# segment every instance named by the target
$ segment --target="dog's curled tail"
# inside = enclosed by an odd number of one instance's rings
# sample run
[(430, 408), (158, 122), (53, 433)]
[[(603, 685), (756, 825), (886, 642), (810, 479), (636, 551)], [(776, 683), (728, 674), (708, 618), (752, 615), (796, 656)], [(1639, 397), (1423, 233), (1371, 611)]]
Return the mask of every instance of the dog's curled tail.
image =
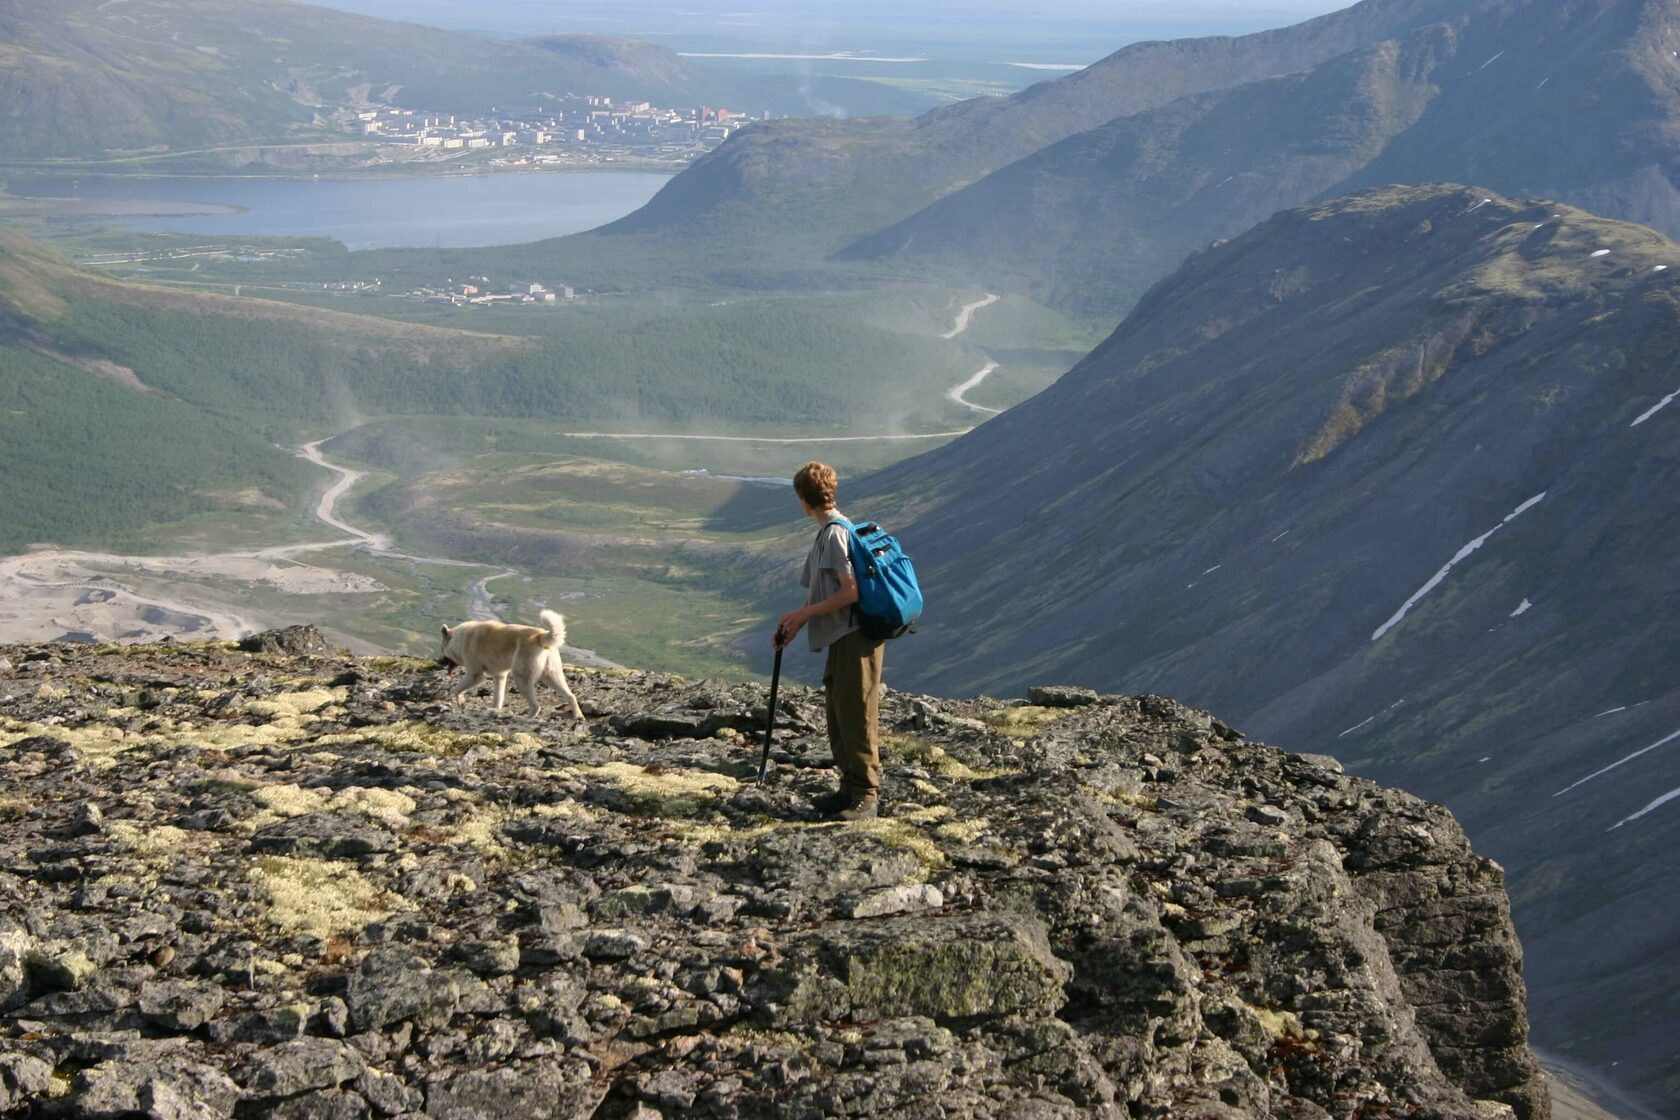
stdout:
[(563, 616), (556, 612), (546, 609), (540, 612), (539, 618), (548, 631), (547, 639), (542, 643), (546, 648), (557, 649), (566, 642), (566, 626)]

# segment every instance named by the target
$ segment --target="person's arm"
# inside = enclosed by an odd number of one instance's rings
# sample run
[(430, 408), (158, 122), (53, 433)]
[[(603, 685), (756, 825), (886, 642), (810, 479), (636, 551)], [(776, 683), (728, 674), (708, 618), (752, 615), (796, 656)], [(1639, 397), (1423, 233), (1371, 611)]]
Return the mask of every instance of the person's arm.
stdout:
[(779, 623), (777, 633), (780, 637), (780, 646), (787, 646), (810, 619), (836, 612), (858, 602), (858, 586), (849, 565), (842, 569), (833, 569), (840, 585), (837, 591), (825, 599), (813, 604), (785, 613)]

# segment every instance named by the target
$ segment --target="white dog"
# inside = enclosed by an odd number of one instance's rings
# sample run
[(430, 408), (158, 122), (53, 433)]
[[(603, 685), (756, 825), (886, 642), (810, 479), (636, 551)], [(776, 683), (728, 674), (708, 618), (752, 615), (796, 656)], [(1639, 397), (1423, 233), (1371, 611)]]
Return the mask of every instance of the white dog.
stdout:
[(574, 718), (582, 722), (585, 718), (564, 676), (559, 649), (566, 639), (565, 619), (556, 612), (544, 610), (540, 613), (541, 627), (510, 624), (497, 621), (469, 621), (453, 627), (443, 626), (440, 664), (459, 666), (465, 671), (465, 682), (453, 692), (455, 703), (463, 704), (467, 695), (487, 674), (494, 680), (494, 706), (499, 712), (504, 704), (509, 676), (528, 704), (527, 715), (535, 717), (540, 709), (537, 693), (538, 682), (546, 680), (570, 703)]

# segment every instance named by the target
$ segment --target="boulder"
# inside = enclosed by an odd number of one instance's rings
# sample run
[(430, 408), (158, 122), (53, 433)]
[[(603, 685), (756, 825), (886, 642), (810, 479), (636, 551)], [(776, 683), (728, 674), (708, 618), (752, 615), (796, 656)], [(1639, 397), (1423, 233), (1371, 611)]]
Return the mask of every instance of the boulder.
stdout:
[(149, 981), (141, 986), (138, 1002), (141, 1014), (147, 1021), (171, 1031), (192, 1032), (214, 1017), (220, 1011), (225, 999), (224, 991), (217, 985), (199, 982), (173, 981)]
[(1064, 1002), (1063, 988), (1073, 970), (1052, 953), (1042, 923), (1009, 913), (975, 913), (933, 917), (903, 917), (841, 924), (824, 930), (806, 946), (805, 959), (795, 966), (796, 987), (787, 997), (788, 1016), (794, 1022), (845, 1016), (860, 1020), (920, 1015), (939, 1022), (1051, 1013)]
[(1075, 708), (1098, 704), (1101, 698), (1097, 692), (1088, 688), (1060, 685), (1029, 686), (1027, 693), (1028, 703), (1036, 706), (1058, 708)]
[(387, 946), (373, 950), (349, 977), (346, 1000), (350, 1013), (350, 1028), (358, 1032), (384, 1028), (406, 1020), (429, 1024), (445, 1023), (452, 1014), (465, 988), (460, 974), (452, 970), (433, 970), (411, 949), (400, 946)]
[(426, 1088), (425, 1116), (438, 1120), (478, 1120), (519, 1117), (523, 1120), (574, 1120), (590, 1116), (603, 1097), (608, 1086), (590, 1079), (586, 1066), (576, 1070), (551, 1063), (528, 1063), (491, 1070), (464, 1072)]
[(76, 1078), (75, 1091), (76, 1115), (93, 1120), (130, 1120), (137, 1114), (152, 1120), (225, 1120), (232, 1117), (241, 1095), (237, 1086), (223, 1071), (204, 1061), (172, 1061), (161, 1064), (145, 1061), (107, 1061), (81, 1071)]
[(292, 1097), (310, 1090), (331, 1089), (354, 1079), (363, 1071), (364, 1063), (356, 1050), (338, 1039), (305, 1038), (281, 1044), (261, 1052), (249, 1061), (246, 1082), (246, 1097), (251, 1098), (277, 1098)]
[(239, 649), (248, 653), (293, 655), (319, 655), (332, 653), (334, 648), (321, 631), (313, 625), (295, 625), (265, 631), (245, 637), (238, 642)]

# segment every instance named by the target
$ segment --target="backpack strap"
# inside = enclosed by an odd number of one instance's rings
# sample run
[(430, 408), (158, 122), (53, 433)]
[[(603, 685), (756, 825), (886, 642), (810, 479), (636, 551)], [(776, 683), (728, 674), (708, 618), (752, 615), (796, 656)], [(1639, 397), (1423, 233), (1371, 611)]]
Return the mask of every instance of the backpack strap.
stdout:
[[(843, 516), (837, 515), (824, 524), (819, 531), (819, 540), (821, 535), (827, 528), (837, 525), (844, 527), (848, 531), (847, 554), (848, 560), (851, 566), (854, 578), (860, 570), (857, 558), (854, 551), (857, 544), (857, 535), (853, 523)], [(855, 626), (857, 620), (857, 606), (855, 602), (849, 609), (848, 616)]]
[(819, 535), (828, 528), (837, 525), (847, 528), (849, 538), (848, 543), (848, 553), (850, 553), (851, 539), (855, 537), (855, 527), (849, 519), (838, 515), (825, 523), (819, 531)]

